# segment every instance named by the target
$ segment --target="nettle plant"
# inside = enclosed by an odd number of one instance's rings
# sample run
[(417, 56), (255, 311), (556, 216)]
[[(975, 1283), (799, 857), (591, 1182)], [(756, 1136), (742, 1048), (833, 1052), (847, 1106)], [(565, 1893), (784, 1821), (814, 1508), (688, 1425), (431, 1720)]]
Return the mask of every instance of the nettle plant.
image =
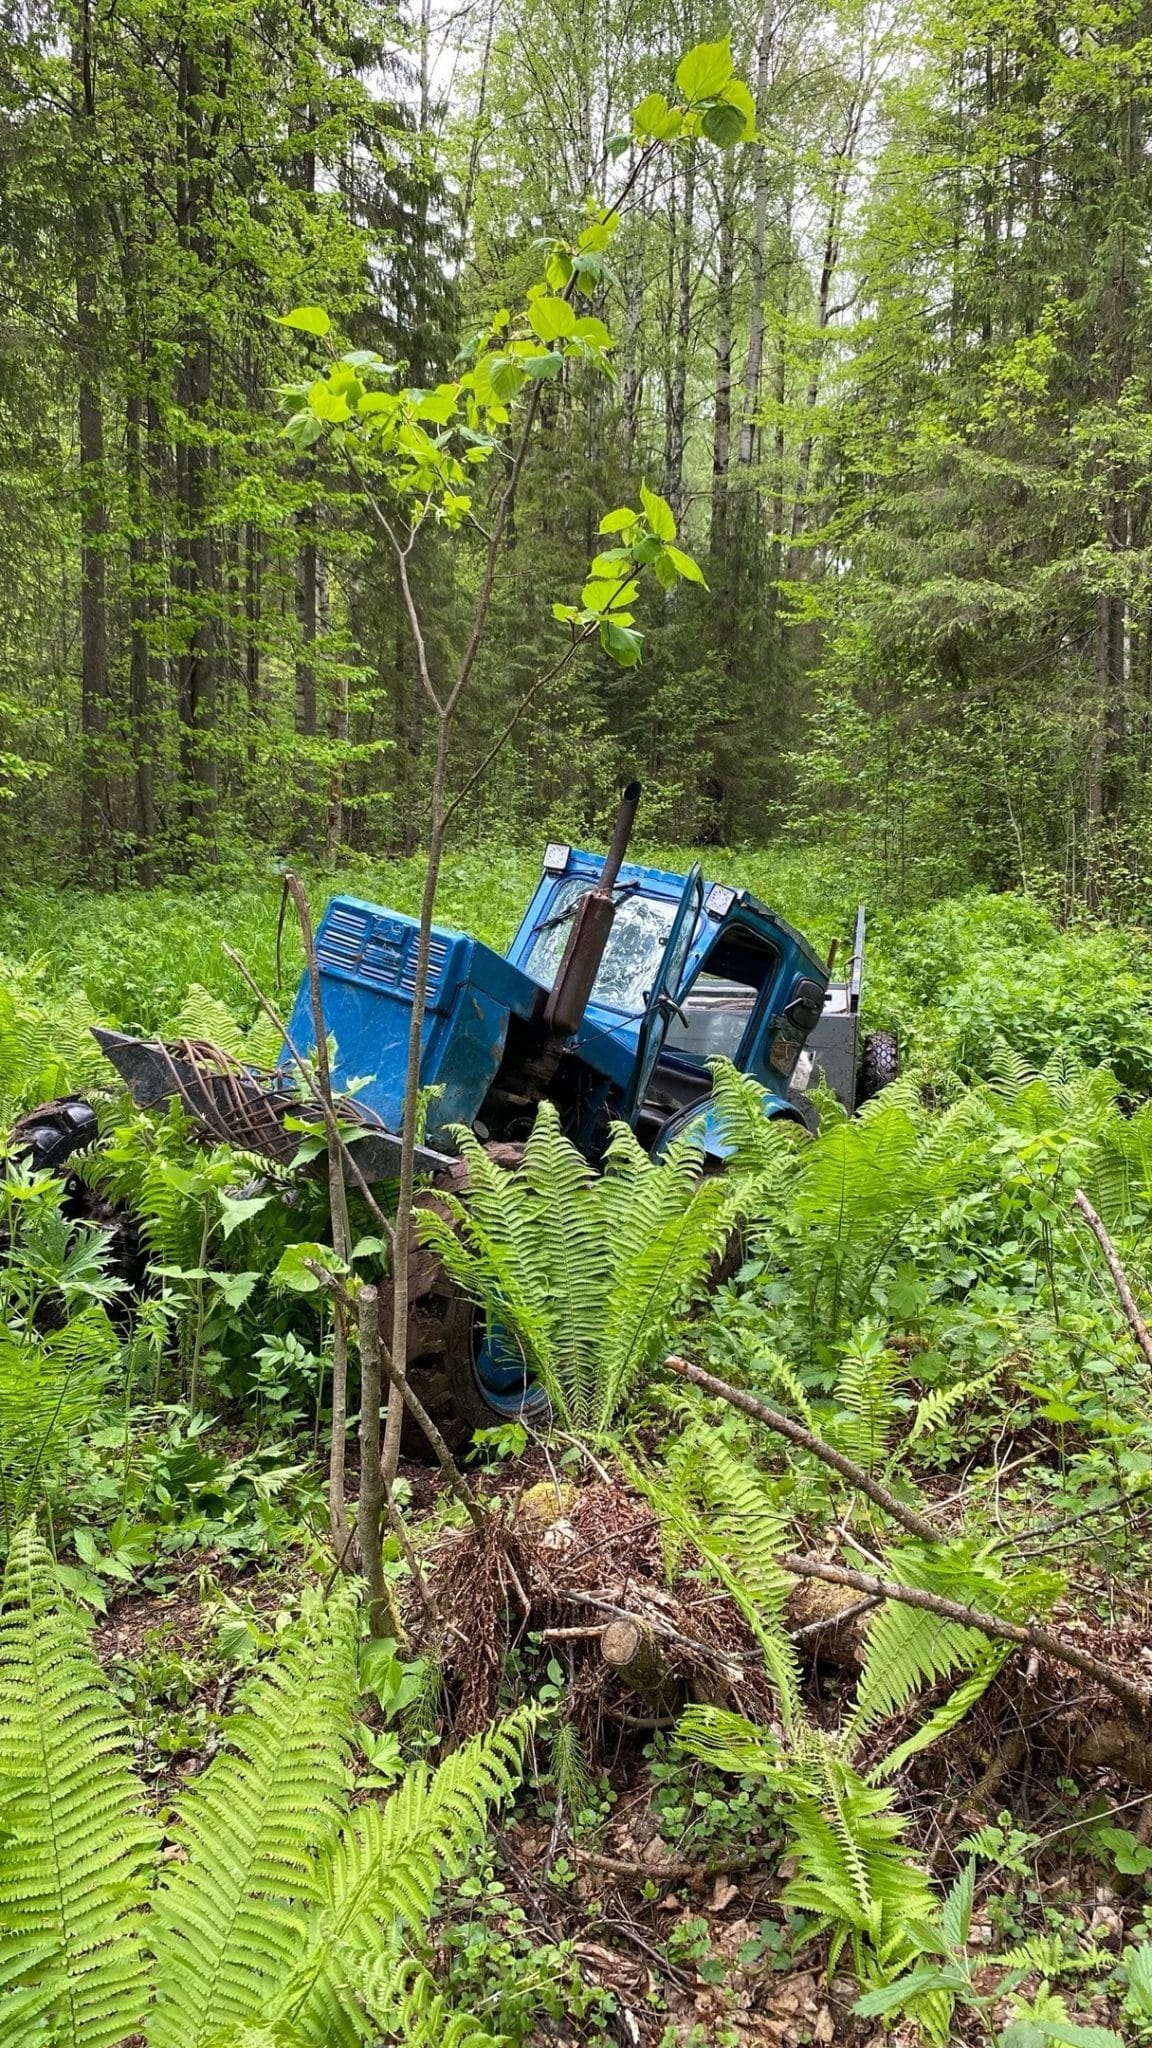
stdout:
[[(570, 235), (540, 241), (541, 273), (518, 308), (503, 307), (464, 343), (453, 376), (430, 389), (404, 385), (400, 369), (369, 349), (340, 350), (327, 310), (313, 305), (294, 308), (280, 322), (316, 339), (326, 358), (315, 377), (286, 388), (288, 441), (299, 451), (323, 441), (347, 463), (366, 514), (378, 525), (394, 557), (420, 690), (429, 708), (435, 739), (430, 780), (426, 867), (413, 993), (395, 1233), (391, 1356), (401, 1365), (406, 1358), (414, 1154), (420, 1109), (419, 1066), (433, 910), (446, 833), (456, 811), (499, 752), (529, 702), (568, 671), (580, 651), (596, 641), (606, 657), (627, 668), (640, 662), (643, 641), (633, 609), (646, 576), (666, 592), (682, 580), (704, 582), (698, 564), (677, 542), (677, 522), (667, 501), (644, 486), (639, 506), (610, 509), (599, 526), (602, 538), (577, 602), (557, 601), (551, 609), (565, 640), (529, 685), (507, 724), (454, 792), (448, 789), (449, 735), (485, 637), (494, 585), (546, 385), (576, 373), (611, 377), (612, 335), (603, 314), (606, 289), (613, 281), (608, 254), (651, 157), (704, 143), (726, 148), (756, 136), (752, 95), (735, 73), (729, 40), (696, 46), (676, 67), (676, 99), (654, 90), (632, 111), (630, 132), (612, 139), (607, 155), (607, 180), (627, 156), (616, 190), (594, 197), (574, 195), (573, 211), (583, 223)], [(474, 610), (461, 653), (440, 673), (409, 571), (420, 534), (434, 528), (456, 536), (467, 553)], [(384, 1450), (385, 1478), (395, 1476), (402, 1405), (393, 1387)], [(479, 515), (476, 502), (489, 465), (499, 473)]]

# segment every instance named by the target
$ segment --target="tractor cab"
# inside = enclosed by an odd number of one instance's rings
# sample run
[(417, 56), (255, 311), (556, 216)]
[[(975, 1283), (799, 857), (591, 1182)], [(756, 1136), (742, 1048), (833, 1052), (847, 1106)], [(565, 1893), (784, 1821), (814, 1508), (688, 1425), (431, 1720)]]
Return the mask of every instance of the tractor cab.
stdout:
[[(767, 1113), (806, 1122), (803, 1108), (789, 1091), (807, 1037), (823, 1014), (829, 971), (801, 934), (747, 891), (704, 882), (698, 866), (685, 876), (629, 863), (620, 867), (613, 889), (615, 916), (584, 1014), (557, 1078), (557, 1094), (573, 1093), (575, 1133), (590, 1147), (595, 1143), (590, 1119), (607, 1114), (630, 1122), (645, 1145), (656, 1152), (697, 1119), (711, 1090), (710, 1060), (723, 1055), (760, 1083)], [(553, 843), (547, 849), (540, 882), (508, 952), (509, 961), (547, 988), (558, 974), (572, 920), (583, 897), (598, 884), (604, 864), (600, 856)], [(578, 1089), (578, 1070), (600, 1077), (601, 1087)], [(723, 1154), (721, 1135), (705, 1125), (708, 1149)]]

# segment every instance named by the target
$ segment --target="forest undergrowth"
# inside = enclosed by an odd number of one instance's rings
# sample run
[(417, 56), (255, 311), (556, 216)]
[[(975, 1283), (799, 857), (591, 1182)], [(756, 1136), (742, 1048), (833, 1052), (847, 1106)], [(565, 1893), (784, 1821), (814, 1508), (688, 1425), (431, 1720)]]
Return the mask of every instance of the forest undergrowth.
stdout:
[[(388, 1286), (384, 1239), (354, 1191), (349, 1260), (334, 1258), (324, 1179), (197, 1143), (184, 1118), (133, 1111), (88, 1037), (91, 1022), (209, 1040), (257, 1062), (275, 1054), (273, 1032), (219, 947), (224, 934), (277, 1003), (277, 877), (203, 898), (171, 891), (97, 898), (13, 889), (0, 904), (0, 1123), (74, 1088), (97, 1104), (102, 1139), (65, 1183), (8, 1157), (0, 1187), (0, 1540), (0, 2043), (290, 2048), (298, 2042), (744, 2044), (988, 2041), (1009, 2048), (1152, 2041), (1152, 1342), (1145, 1325), (1152, 1222), (1152, 963), (1143, 933), (1096, 923), (1061, 929), (1037, 899), (975, 895), (872, 920), (865, 993), (870, 1022), (899, 1030), (905, 1072), (852, 1120), (826, 1101), (819, 1137), (768, 1123), (734, 1071), (715, 1077), (734, 1160), (723, 1181), (701, 1176), (690, 1142), (656, 1168), (621, 1131), (596, 1178), (544, 1113), (515, 1172), (473, 1170), (470, 1192), (424, 1211), (423, 1237), (548, 1391), (551, 1419), (496, 1426), (444, 1472), (408, 1454), (387, 1501), (374, 1588), (357, 1449), (361, 1373), (380, 1372), (368, 1335), (350, 1351), (347, 1517), (336, 1548), (327, 1497), (335, 1318)], [(709, 868), (751, 884), (824, 943), (849, 923), (852, 878), (789, 856), (720, 856)], [(499, 849), (450, 859), (439, 916), (504, 944), (535, 873), (532, 857)], [(394, 862), (341, 877), (340, 885), (406, 909), (418, 874)], [(293, 988), (301, 963), (285, 930), (279, 981)]]

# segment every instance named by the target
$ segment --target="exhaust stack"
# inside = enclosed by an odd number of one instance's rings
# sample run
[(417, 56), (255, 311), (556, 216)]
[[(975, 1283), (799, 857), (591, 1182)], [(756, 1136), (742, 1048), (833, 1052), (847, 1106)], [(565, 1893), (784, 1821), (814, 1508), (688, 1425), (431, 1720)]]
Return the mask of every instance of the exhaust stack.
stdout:
[(557, 973), (544, 1012), (544, 1025), (554, 1040), (566, 1039), (576, 1032), (581, 1024), (612, 930), (616, 909), (613, 893), (629, 844), (641, 794), (641, 783), (633, 780), (623, 791), (607, 856), (597, 884), (580, 899)]

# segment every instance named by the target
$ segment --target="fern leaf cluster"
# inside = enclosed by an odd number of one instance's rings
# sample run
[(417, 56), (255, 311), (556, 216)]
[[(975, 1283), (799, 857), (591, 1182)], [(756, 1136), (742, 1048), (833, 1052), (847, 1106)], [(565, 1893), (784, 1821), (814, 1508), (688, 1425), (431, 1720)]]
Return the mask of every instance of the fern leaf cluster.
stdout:
[(462, 1868), (484, 1833), (490, 1808), (514, 1789), (532, 1716), (525, 1710), (454, 1754), (436, 1770), (415, 1768), (383, 1805), (350, 1806), (347, 1755), (357, 1689), (355, 1590), (342, 1586), (283, 1639), (277, 1660), (253, 1678), (227, 1731), (227, 1745), (179, 1800), (172, 1832), (176, 1856), (162, 1859), (129, 1763), (122, 1719), (89, 1645), (86, 1625), (61, 1596), (51, 1559), (27, 1527), (13, 1540), (0, 1605), (0, 1794), (6, 1831), (0, 1843), (0, 2042), (42, 2039), (45, 2048), (115, 2048), (137, 2033), (156, 2048), (347, 2048), (376, 2038), (385, 2012), (412, 2041), (488, 2048), (487, 2037), (471, 2021), (447, 2012), (433, 1984), (413, 1972), (409, 1951), (422, 1938), (439, 1882)]
[(556, 1109), (542, 1104), (520, 1168), (510, 1174), (496, 1167), (468, 1131), (456, 1133), (470, 1173), (468, 1198), (447, 1200), (448, 1216), (429, 1211), (422, 1218), (422, 1233), (458, 1284), (484, 1307), (490, 1330), (516, 1346), (569, 1427), (598, 1433), (606, 1430), (631, 1388), (656, 1357), (675, 1316), (703, 1285), (710, 1260), (726, 1237), (729, 1189), (702, 1175), (700, 1151), (684, 1140), (658, 1165), (649, 1158), (626, 1127), (615, 1128), (602, 1175), (597, 1175), (561, 1131)]
[(0, 959), (0, 1115), (5, 1124), (40, 1102), (70, 1092), (81, 1092), (105, 1079), (107, 1071), (89, 1029), (97, 1019), (81, 991), (46, 996), (42, 987), (44, 961), (20, 964)]
[(113, 2048), (135, 2031), (148, 1997), (142, 1919), (155, 1842), (128, 1759), (128, 1747), (122, 1723), (79, 1619), (60, 1605), (54, 1571), (40, 1541), (25, 1526), (12, 1540), (0, 1604), (0, 1787), (9, 1837), (0, 1843), (0, 1938), (9, 1957), (24, 1955), (22, 1998), (33, 2001), (42, 1989), (54, 2048)]
[(256, 2013), (298, 1963), (306, 1907), (320, 1902), (317, 1859), (334, 1840), (343, 1811), (355, 1681), (354, 1610), (346, 1596), (330, 1605), (323, 1627), (291, 1640), (280, 1659), (254, 1679), (231, 1726), (232, 1745), (184, 1796), (174, 1837), (182, 1856), (166, 1865), (149, 1921), (158, 1991), (149, 2029), (150, 2048), (199, 2048), (214, 2029)]

